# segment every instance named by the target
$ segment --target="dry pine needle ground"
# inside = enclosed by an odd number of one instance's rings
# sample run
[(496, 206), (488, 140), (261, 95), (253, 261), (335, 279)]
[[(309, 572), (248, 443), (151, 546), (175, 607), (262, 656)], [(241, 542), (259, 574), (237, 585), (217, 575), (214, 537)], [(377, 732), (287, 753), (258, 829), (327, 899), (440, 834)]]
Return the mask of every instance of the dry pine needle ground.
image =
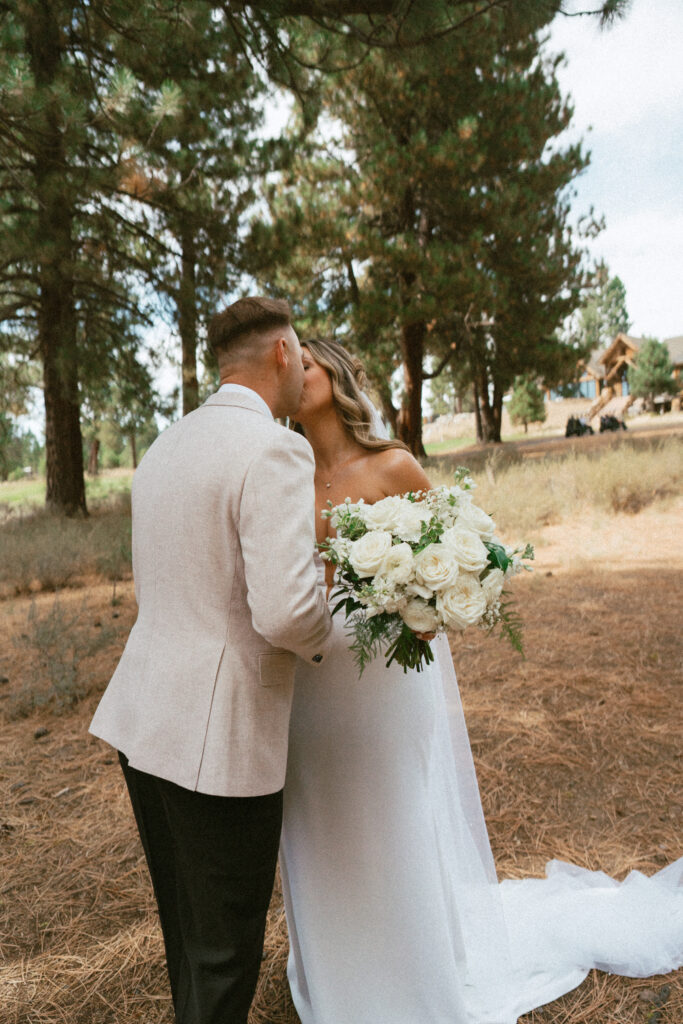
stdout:
[[(519, 608), (525, 622), (525, 661), (497, 641), (471, 630), (453, 645), (492, 844), (501, 877), (541, 874), (546, 860), (556, 857), (623, 877), (632, 867), (651, 873), (679, 855), (681, 813), (680, 630), (681, 558), (673, 553), (676, 509), (654, 507), (634, 517), (579, 518), (541, 533), (536, 574), (517, 583)], [(110, 586), (94, 583), (58, 597), (81, 632), (110, 630), (109, 644), (86, 649), (78, 669), (83, 700), (56, 715), (51, 704), (31, 710), (22, 699), (28, 683), (39, 687), (54, 668), (26, 639), (30, 598), (7, 600), (0, 609), (5, 642), (0, 657), (0, 727), (2, 766), (0, 770), (0, 1024), (168, 1024), (172, 1020), (160, 937), (141, 851), (113, 752), (87, 735), (87, 723), (135, 615), (131, 583), (119, 587), (120, 604), (112, 608)], [(593, 972), (576, 991), (524, 1019), (529, 1024), (681, 1024), (683, 1012), (680, 976), (632, 981)], [(288, 937), (278, 892), (272, 905), (263, 970), (250, 1024), (296, 1024), (284, 977)], [(40, 593), (35, 599), (34, 618), (49, 615), (56, 597)], [(584, 562), (577, 567), (575, 552), (579, 541)]]

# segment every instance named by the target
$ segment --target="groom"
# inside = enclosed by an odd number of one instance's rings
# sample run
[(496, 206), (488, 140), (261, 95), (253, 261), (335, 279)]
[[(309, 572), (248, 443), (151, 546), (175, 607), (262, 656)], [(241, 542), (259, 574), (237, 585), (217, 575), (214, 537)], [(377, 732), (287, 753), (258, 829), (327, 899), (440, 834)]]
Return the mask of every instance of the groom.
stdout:
[(304, 438), (279, 426), (273, 419), (295, 414), (305, 379), (300, 347), (285, 301), (253, 297), (239, 300), (211, 319), (208, 337), (219, 364), (221, 387), (205, 404), (162, 433), (142, 460), (133, 482), (133, 569), (139, 614), (116, 671), (94, 716), (90, 731), (117, 748), (149, 868), (160, 915), (177, 1024), (245, 1024), (258, 975), (278, 850), (295, 656), (319, 665), (325, 657), (331, 625), (323, 591), (317, 586), (314, 562), (314, 469), (312, 451)]

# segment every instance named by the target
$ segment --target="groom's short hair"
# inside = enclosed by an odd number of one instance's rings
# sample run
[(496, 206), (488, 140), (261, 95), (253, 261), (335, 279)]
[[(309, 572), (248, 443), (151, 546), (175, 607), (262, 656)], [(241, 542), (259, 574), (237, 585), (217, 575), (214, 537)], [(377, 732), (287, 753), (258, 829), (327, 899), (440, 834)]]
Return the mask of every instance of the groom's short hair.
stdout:
[(238, 300), (210, 319), (208, 326), (208, 343), (215, 356), (237, 354), (242, 347), (240, 343), (250, 335), (268, 331), (272, 328), (291, 326), (291, 311), (289, 305), (285, 300), (256, 296), (249, 296)]

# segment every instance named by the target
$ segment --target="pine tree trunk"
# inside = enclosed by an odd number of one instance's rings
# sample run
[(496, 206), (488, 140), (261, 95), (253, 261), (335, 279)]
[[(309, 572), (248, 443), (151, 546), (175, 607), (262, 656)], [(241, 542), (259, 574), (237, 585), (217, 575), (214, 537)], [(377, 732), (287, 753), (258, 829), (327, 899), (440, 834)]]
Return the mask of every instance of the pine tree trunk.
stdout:
[[(400, 338), (404, 380), (404, 401), (397, 423), (398, 435), (416, 458), (427, 456), (422, 441), (422, 399), (424, 348), (426, 325), (422, 320), (407, 321), (402, 318)], [(416, 200), (413, 187), (409, 186), (404, 191), (400, 218), (405, 230), (410, 231), (414, 222), (416, 213)], [(402, 312), (411, 305), (417, 276), (411, 271), (399, 272), (399, 284)], [(419, 217), (418, 237), (421, 247), (426, 246), (429, 235), (429, 226), (424, 209)], [(403, 145), (407, 144), (407, 139), (401, 138), (397, 142)]]
[(194, 236), (191, 230), (186, 230), (181, 233), (182, 255), (181, 278), (178, 296), (178, 321), (182, 352), (182, 416), (198, 408), (199, 402), (196, 353), (197, 349), (196, 269), (196, 250)]
[(380, 386), (378, 389), (384, 419), (389, 423), (392, 432), (395, 437), (398, 437), (398, 411), (393, 404), (391, 396), (391, 387), (386, 383), (384, 387)]
[[(80, 425), (77, 371), (75, 353), (68, 343), (68, 325), (60, 321), (58, 307), (62, 298), (44, 288), (41, 296), (40, 343), (43, 359), (44, 398), (46, 418), (45, 422), (46, 474), (47, 479), (46, 507), (52, 511), (66, 516), (87, 515), (83, 466), (83, 449)], [(50, 323), (50, 313), (54, 309), (55, 319)], [(75, 336), (71, 342), (75, 347)]]
[(137, 451), (136, 436), (135, 432), (131, 431), (128, 437), (130, 446), (132, 463), (133, 469), (137, 469), (138, 463)]
[(68, 516), (87, 515), (80, 420), (77, 343), (73, 288), (72, 204), (65, 182), (64, 170), (67, 161), (64, 149), (61, 111), (58, 102), (51, 94), (51, 87), (58, 75), (61, 58), (61, 35), (51, 4), (24, 5), (23, 17), (34, 80), (46, 99), (35, 134), (38, 138), (33, 171), (38, 212), (38, 226), (42, 249), (39, 267), (40, 305), (38, 315), (38, 342), (43, 364), (43, 379), (46, 420), (46, 506), (54, 512)]
[(399, 438), (405, 443), (416, 458), (427, 456), (422, 441), (422, 396), (424, 341), (426, 330), (424, 322), (418, 322), (403, 325), (401, 329), (401, 346), (404, 376), (404, 387), (406, 399), (397, 423)]
[(481, 413), (479, 398), (479, 394), (476, 380), (474, 380), (472, 384), (473, 392), (473, 400), (475, 417), (476, 431), (476, 439), (478, 443), (483, 443), (483, 433)]
[(10, 470), (10, 460), (8, 447), (13, 436), (13, 427), (6, 413), (0, 411), (0, 481), (7, 481)]
[(494, 429), (495, 435), (493, 439), (496, 443), (502, 443), (501, 433), (502, 429), (503, 394), (496, 382), (493, 392), (493, 401), (492, 405)]
[(99, 438), (95, 437), (90, 444), (88, 462), (88, 466), (87, 473), (92, 476), (97, 476), (99, 472), (99, 460), (100, 442)]
[(496, 441), (495, 430), (495, 426), (493, 420), (491, 407), (488, 402), (481, 402), (482, 440), (485, 443), (492, 443)]
[(482, 430), (482, 442), (487, 443), (500, 443), (500, 413), (497, 414), (496, 405), (491, 403), (487, 376), (485, 370), (480, 372), (478, 384), (479, 405)]

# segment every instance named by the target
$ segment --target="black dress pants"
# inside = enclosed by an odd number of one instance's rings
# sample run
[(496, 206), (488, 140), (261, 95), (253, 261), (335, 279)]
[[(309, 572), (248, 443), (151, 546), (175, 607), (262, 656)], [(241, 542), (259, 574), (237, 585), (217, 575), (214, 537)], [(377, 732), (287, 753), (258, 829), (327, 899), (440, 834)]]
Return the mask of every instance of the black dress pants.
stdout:
[(282, 792), (256, 797), (220, 797), (194, 792), (130, 767), (124, 754), (119, 755), (150, 873), (160, 916), (177, 1024), (246, 1024), (262, 958), (266, 916), (273, 887), (282, 819)]

